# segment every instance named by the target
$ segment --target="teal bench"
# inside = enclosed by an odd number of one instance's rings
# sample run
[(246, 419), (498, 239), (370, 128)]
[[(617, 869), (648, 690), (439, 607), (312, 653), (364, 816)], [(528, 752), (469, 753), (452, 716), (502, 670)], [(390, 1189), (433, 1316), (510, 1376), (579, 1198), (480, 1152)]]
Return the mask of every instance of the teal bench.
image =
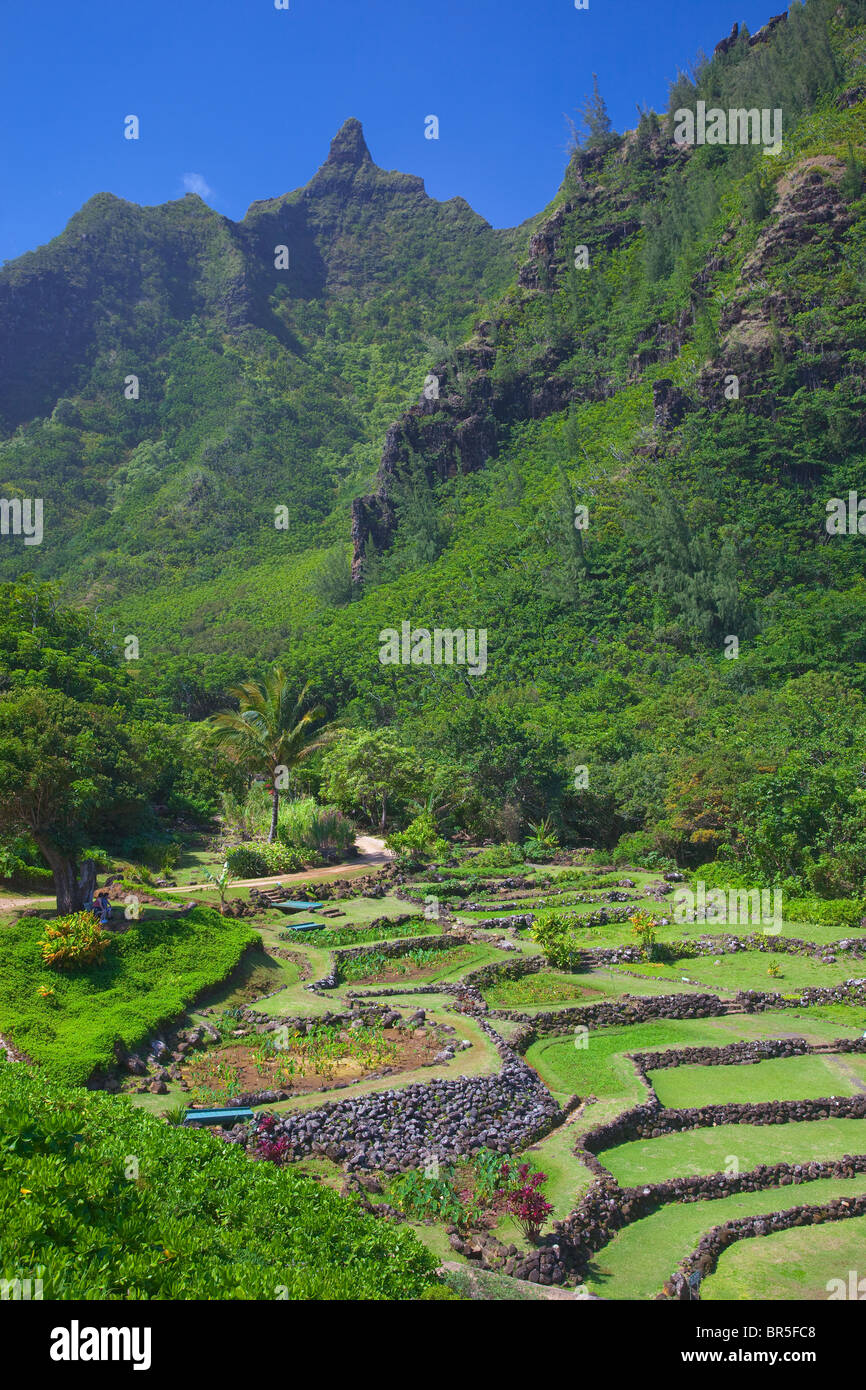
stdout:
[(219, 1125), (224, 1126), (251, 1120), (254, 1113), (252, 1109), (239, 1107), (234, 1108), (203, 1110), (188, 1110), (183, 1120), (183, 1125)]
[(315, 910), (323, 906), (323, 902), (311, 902), (301, 901), (286, 900), (282, 901), (274, 901), (272, 905), (277, 908), (289, 911)]

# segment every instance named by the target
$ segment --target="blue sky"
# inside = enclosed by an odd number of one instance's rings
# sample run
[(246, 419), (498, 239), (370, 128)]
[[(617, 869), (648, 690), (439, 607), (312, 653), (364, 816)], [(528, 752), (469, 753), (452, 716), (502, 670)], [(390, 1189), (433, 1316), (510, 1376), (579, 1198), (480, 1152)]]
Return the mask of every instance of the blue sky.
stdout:
[[(0, 261), (16, 256), (58, 235), (74, 211), (101, 190), (147, 205), (178, 198), (190, 187), (226, 216), (240, 219), (252, 201), (285, 193), (306, 183), (326, 157), (331, 137), (349, 115), (361, 119), (373, 158), (383, 167), (418, 174), (436, 199), (461, 195), (495, 226), (515, 225), (545, 206), (561, 181), (568, 132), (564, 116), (577, 110), (596, 73), (617, 130), (635, 125), (637, 102), (663, 107), (670, 78), (728, 33), (735, 18), (754, 31), (782, 6), (779, 0), (591, 0), (588, 10), (577, 11), (573, 0), (290, 0), (290, 10), (276, 10), (273, 0), (26, 0), (0, 17)], [(424, 119), (432, 113), (440, 118), (440, 140), (424, 139)], [(141, 139), (123, 139), (124, 117), (140, 117)]]

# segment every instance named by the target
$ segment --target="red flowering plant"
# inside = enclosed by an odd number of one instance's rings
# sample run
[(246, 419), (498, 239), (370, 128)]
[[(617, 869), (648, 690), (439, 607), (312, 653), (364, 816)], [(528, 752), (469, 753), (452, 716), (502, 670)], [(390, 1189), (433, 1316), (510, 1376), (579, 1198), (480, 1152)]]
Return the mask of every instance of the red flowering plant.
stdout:
[(539, 1171), (533, 1171), (529, 1163), (522, 1163), (513, 1174), (507, 1164), (503, 1166), (501, 1177), (507, 1184), (503, 1204), (506, 1211), (512, 1215), (530, 1243), (537, 1244), (544, 1225), (554, 1207), (547, 1201), (539, 1190), (547, 1180), (547, 1175)]
[(291, 1145), (287, 1137), (279, 1135), (276, 1117), (269, 1115), (264, 1115), (258, 1123), (255, 1139), (255, 1143), (252, 1153), (255, 1158), (272, 1162), (279, 1166), (287, 1162), (291, 1155)]

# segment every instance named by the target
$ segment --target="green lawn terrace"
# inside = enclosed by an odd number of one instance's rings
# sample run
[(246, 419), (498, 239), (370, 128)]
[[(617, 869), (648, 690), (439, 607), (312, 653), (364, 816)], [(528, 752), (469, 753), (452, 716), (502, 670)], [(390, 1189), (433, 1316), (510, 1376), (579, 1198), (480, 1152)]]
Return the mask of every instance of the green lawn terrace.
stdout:
[[(652, 1300), (673, 1272), (711, 1228), (734, 1219), (754, 1215), (764, 1215), (796, 1205), (820, 1205), (836, 1198), (849, 1198), (866, 1194), (866, 1174), (848, 1179), (820, 1179), (799, 1184), (690, 1203), (671, 1203), (618, 1231), (611, 1242), (593, 1256), (585, 1283), (590, 1292), (607, 1299)], [(857, 1218), (792, 1229), (783, 1233), (739, 1241), (722, 1254), (716, 1273), (702, 1282), (701, 1300), (827, 1299), (827, 1280), (862, 1267), (866, 1218)]]
[[(861, 1281), (866, 1273), (866, 1217), (860, 1216), (841, 1221), (769, 1234), (759, 1240), (751, 1239), (739, 1241), (722, 1253), (715, 1271), (701, 1283), (701, 1299), (714, 1302), (736, 1299), (784, 1301), (788, 1300), (863, 1299), (866, 1286)], [(833, 1192), (827, 1196), (848, 1195)]]
[(690, 1065), (661, 1069), (647, 1074), (660, 1103), (667, 1108), (688, 1108), (737, 1102), (758, 1103), (775, 1100), (795, 1100), (866, 1094), (866, 1056), (854, 1054), (827, 1054), (767, 1059), (747, 1066), (737, 1065), (704, 1066)]
[[(595, 1096), (600, 1103), (587, 1108), (585, 1122), (578, 1125), (578, 1134), (606, 1120), (628, 1106), (643, 1103), (646, 1094), (636, 1074), (631, 1054), (689, 1047), (722, 1047), (734, 1043), (772, 1039), (803, 1038), (812, 1046), (826, 1046), (841, 1037), (860, 1038), (866, 1018), (866, 1009), (839, 1005), (831, 1018), (820, 1017), (822, 1010), (807, 1008), (750, 1015), (729, 1015), (697, 1019), (664, 1019), (615, 1027), (590, 1028), (586, 1035), (579, 1036), (572, 1030), (535, 1039), (524, 1054), (554, 1096), (563, 1103), (573, 1096)], [(750, 1077), (764, 1062), (737, 1067), (670, 1068), (654, 1073), (664, 1086), (676, 1087), (678, 1072), (699, 1070), (706, 1074), (706, 1085), (712, 1085), (715, 1072), (737, 1071), (743, 1075), (742, 1085), (748, 1086)]]
[(662, 1182), (671, 1178), (713, 1174), (724, 1171), (732, 1156), (736, 1158), (742, 1172), (763, 1165), (840, 1159), (847, 1154), (866, 1154), (866, 1119), (839, 1118), (773, 1125), (721, 1124), (628, 1142), (600, 1152), (597, 1156), (622, 1188)]

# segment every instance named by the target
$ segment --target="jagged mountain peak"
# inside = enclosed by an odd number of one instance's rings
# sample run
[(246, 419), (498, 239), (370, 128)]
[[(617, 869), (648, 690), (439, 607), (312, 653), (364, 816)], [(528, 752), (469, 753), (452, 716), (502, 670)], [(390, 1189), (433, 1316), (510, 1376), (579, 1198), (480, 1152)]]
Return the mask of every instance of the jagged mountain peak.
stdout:
[(348, 165), (358, 168), (364, 164), (373, 162), (364, 135), (362, 123), (355, 117), (346, 120), (332, 140), (326, 165), (332, 166), (337, 165), (344, 166)]

